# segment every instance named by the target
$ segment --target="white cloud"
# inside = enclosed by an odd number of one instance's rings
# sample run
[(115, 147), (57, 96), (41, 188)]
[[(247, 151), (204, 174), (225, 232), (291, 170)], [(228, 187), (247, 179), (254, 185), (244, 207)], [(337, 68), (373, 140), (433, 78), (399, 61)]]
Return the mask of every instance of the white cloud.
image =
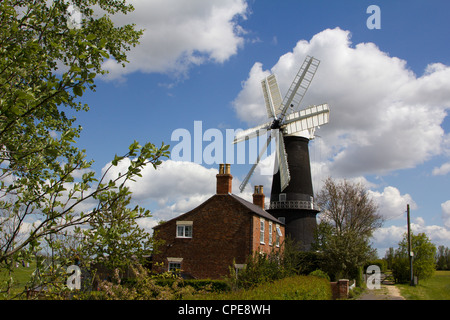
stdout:
[(325, 30), (317, 34), (309, 41), (300, 40), (293, 50), (280, 57), (277, 63), (269, 70), (264, 70), (260, 62), (255, 63), (234, 102), (234, 107), (239, 118), (252, 126), (267, 120), (260, 84), (261, 79), (270, 72), (276, 74), (282, 95), (286, 92), (290, 84), (306, 55), (312, 55), (321, 60), (319, 69), (303, 101), (303, 106), (328, 102), (331, 108), (330, 123), (321, 127), (317, 133), (322, 137), (323, 143), (322, 153), (324, 158), (328, 160), (328, 171), (337, 177), (351, 177), (369, 174), (384, 174), (398, 169), (411, 168), (428, 160), (433, 156), (444, 153), (446, 137), (441, 125), (450, 105), (450, 92), (447, 87), (450, 82), (450, 67), (440, 64), (430, 64), (422, 76), (418, 77), (407, 67), (406, 61), (388, 55), (372, 43), (361, 43), (353, 46), (350, 41), (350, 32), (338, 28)]
[(105, 66), (110, 72), (107, 79), (121, 78), (124, 74), (137, 71), (149, 73), (153, 72), (185, 74), (189, 67), (211, 61), (218, 63), (222, 63), (237, 53), (238, 48), (243, 45), (244, 40), (242, 36), (244, 31), (238, 24), (237, 18), (246, 19), (247, 7), (245, 0), (192, 0), (188, 1), (166, 0), (134, 0), (133, 4), (135, 11), (126, 15), (117, 15), (112, 18), (117, 24), (135, 23), (137, 29), (145, 29), (144, 34), (140, 40), (140, 44), (129, 53), (129, 63), (125, 69), (111, 60), (105, 61)]
[[(376, 230), (373, 235), (373, 246), (378, 249), (379, 254), (384, 254), (384, 250), (390, 247), (397, 248), (399, 243), (407, 231), (406, 220), (404, 226), (395, 226), (383, 227)], [(438, 225), (425, 225), (423, 218), (418, 218), (415, 223), (411, 223), (411, 230), (414, 234), (425, 233), (429, 238), (431, 242), (437, 246), (441, 245), (450, 246), (450, 230)]]
[(450, 231), (450, 200), (447, 201), (441, 204), (442, 212), (442, 217), (444, 224), (444, 226), (448, 228)]
[(437, 167), (433, 169), (432, 173), (434, 176), (439, 175), (445, 175), (450, 172), (450, 162), (448, 162), (444, 164), (440, 167)]
[[(142, 177), (136, 177), (135, 182), (132, 181), (126, 182), (132, 193), (133, 200), (143, 206), (148, 202), (157, 203), (156, 209), (151, 211), (155, 221), (162, 220), (168, 220), (180, 214), (185, 213), (199, 205), (205, 201), (216, 193), (216, 174), (219, 172), (217, 168), (208, 169), (198, 164), (191, 162), (167, 160), (155, 169), (149, 164), (141, 171)], [(117, 177), (119, 172), (125, 172), (131, 161), (126, 158), (110, 169), (106, 177), (106, 181)], [(233, 193), (239, 193), (240, 180), (233, 176), (233, 182), (232, 187)], [(249, 189), (238, 195), (250, 201), (252, 192)], [(108, 164), (103, 169), (103, 173), (109, 165)]]
[(416, 209), (417, 205), (409, 194), (401, 195), (399, 190), (397, 188), (390, 186), (384, 188), (383, 192), (373, 191), (369, 190), (369, 194), (371, 195), (373, 200), (378, 204), (380, 214), (386, 219), (390, 219), (401, 218), (406, 211), (407, 205), (408, 203), (411, 209)]

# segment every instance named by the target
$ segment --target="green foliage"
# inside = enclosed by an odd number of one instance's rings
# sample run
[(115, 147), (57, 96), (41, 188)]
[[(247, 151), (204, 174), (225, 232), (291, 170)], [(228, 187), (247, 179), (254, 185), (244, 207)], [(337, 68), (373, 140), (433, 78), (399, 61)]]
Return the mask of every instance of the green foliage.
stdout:
[(387, 269), (388, 264), (386, 260), (384, 259), (378, 259), (374, 260), (370, 260), (366, 262), (364, 266), (364, 270), (367, 270), (367, 267), (371, 265), (375, 265), (379, 267), (381, 272), (383, 272), (387, 271), (388, 267)]
[(314, 271), (313, 271), (308, 275), (313, 276), (326, 279), (329, 281), (330, 281), (330, 278), (328, 274), (323, 271), (319, 269), (318, 269)]
[[(424, 233), (420, 233), (417, 235), (411, 233), (411, 250), (414, 254), (413, 259), (413, 272), (416, 277), (423, 280), (428, 279), (435, 273), (435, 261), (436, 247)], [(395, 251), (392, 266), (392, 270), (395, 281), (399, 283), (404, 283), (410, 281), (410, 265), (408, 253), (408, 243), (407, 234), (405, 234), (401, 242), (399, 242), (399, 248)]]
[[(2, 196), (0, 203), (0, 268), (12, 273), (11, 262), (23, 259), (30, 261), (37, 251), (47, 249), (61, 253), (57, 258), (59, 268), (47, 269), (52, 278), (63, 274), (65, 263), (71, 256), (61, 254), (67, 247), (68, 235), (64, 233), (68, 228), (89, 223), (94, 216), (115, 212), (127, 206), (129, 192), (125, 183), (140, 176), (143, 166), (151, 164), (156, 168), (161, 162), (161, 158), (168, 156), (168, 146), (162, 144), (159, 148), (149, 142), (142, 146), (137, 142), (132, 143), (127, 152), (115, 157), (103, 176), (97, 178), (91, 168), (92, 162), (85, 159), (85, 151), (74, 146), (82, 128), (73, 126), (76, 118), (67, 115), (90, 109), (81, 100), (87, 90), (95, 91), (95, 77), (107, 73), (103, 68), (105, 60), (109, 58), (124, 66), (127, 61), (127, 53), (131, 47), (137, 45), (143, 31), (135, 30), (134, 25), (115, 26), (110, 16), (117, 13), (126, 14), (134, 9), (124, 1), (111, 0), (71, 1), (79, 10), (83, 18), (79, 27), (73, 27), (70, 20), (69, 1), (19, 0), (2, 0), (0, 5), (0, 189)], [(131, 159), (126, 171), (107, 181), (106, 177), (109, 170), (125, 158)], [(137, 207), (123, 212), (129, 219), (150, 214), (145, 210)], [(106, 238), (112, 240), (121, 230), (111, 228)], [(8, 292), (12, 284), (7, 281), (0, 291)], [(106, 235), (106, 230), (99, 230), (98, 234)], [(127, 242), (136, 249), (136, 243)]]
[[(214, 292), (225, 292), (231, 290), (230, 286), (229, 281), (223, 280), (199, 279), (184, 279), (183, 281), (179, 282), (178, 286), (180, 287), (189, 286), (193, 288), (197, 292), (203, 291)], [(174, 281), (178, 281), (177, 279), (169, 278), (163, 279), (156, 279), (156, 284), (160, 286), (172, 286)]]
[[(139, 265), (135, 265), (131, 267), (134, 277), (125, 281), (121, 279), (119, 270), (116, 268), (112, 281), (101, 281), (98, 287), (98, 291), (93, 291), (86, 293), (81, 293), (74, 296), (74, 299), (85, 300), (87, 299), (92, 300), (174, 300), (189, 299), (198, 294), (205, 294), (211, 290), (213, 281), (195, 282), (189, 283), (170, 272), (160, 275), (152, 275), (146, 269)], [(216, 286), (220, 287), (217, 281)]]
[(450, 271), (436, 271), (434, 275), (430, 279), (422, 280), (417, 286), (411, 286), (408, 284), (403, 284), (397, 285), (400, 289), (402, 296), (406, 298), (406, 300), (446, 300), (446, 301), (450, 300)]
[(352, 279), (356, 278), (360, 268), (369, 260), (373, 258), (375, 250), (370, 246), (370, 239), (374, 231), (382, 225), (382, 217), (378, 212), (378, 208), (367, 192), (363, 185), (359, 183), (352, 183), (346, 180), (337, 182), (329, 178), (325, 181), (324, 186), (316, 196), (317, 205), (322, 209), (321, 219), (316, 232), (316, 241), (312, 248), (321, 252), (326, 260), (326, 269), (323, 269), (330, 275), (332, 279), (347, 278)]
[(313, 276), (291, 276), (271, 282), (262, 283), (249, 289), (222, 293), (211, 293), (192, 296), (193, 299), (228, 300), (331, 300), (331, 287), (329, 281), (326, 279)]
[(234, 267), (231, 271), (230, 278), (235, 288), (250, 288), (262, 283), (268, 282), (280, 279), (286, 276), (286, 271), (281, 263), (279, 254), (274, 252), (270, 254), (265, 254), (255, 253), (248, 257), (246, 265), (242, 270), (239, 270), (236, 277)]
[(323, 269), (325, 264), (325, 258), (321, 252), (313, 251), (301, 251), (299, 245), (292, 239), (288, 236), (285, 240), (283, 248), (283, 254), (281, 255), (283, 267), (287, 274), (299, 274), (306, 275), (313, 271), (317, 269)]
[(448, 247), (440, 246), (439, 245), (438, 250), (436, 257), (436, 269), (439, 270), (450, 270), (450, 250)]

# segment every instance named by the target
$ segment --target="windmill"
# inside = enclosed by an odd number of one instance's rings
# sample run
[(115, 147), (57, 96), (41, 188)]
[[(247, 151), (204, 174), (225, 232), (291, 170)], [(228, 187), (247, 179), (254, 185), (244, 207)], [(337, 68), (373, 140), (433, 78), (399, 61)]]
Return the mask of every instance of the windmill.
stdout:
[(300, 110), (300, 104), (313, 78), (320, 63), (319, 59), (307, 55), (285, 96), (282, 101), (280, 91), (274, 73), (261, 81), (267, 114), (269, 121), (263, 124), (236, 134), (234, 143), (238, 143), (249, 139), (267, 134), (268, 138), (252, 167), (240, 186), (240, 191), (242, 192), (271, 142), (275, 137), (276, 149), (276, 165), (273, 177), (269, 212), (281, 220), (285, 221), (287, 233), (291, 235), (294, 239), (302, 243), (305, 249), (309, 249), (316, 224), (316, 215), (319, 211), (314, 207), (308, 145), (309, 141), (314, 138), (315, 129), (329, 121), (329, 108), (327, 104), (313, 105)]

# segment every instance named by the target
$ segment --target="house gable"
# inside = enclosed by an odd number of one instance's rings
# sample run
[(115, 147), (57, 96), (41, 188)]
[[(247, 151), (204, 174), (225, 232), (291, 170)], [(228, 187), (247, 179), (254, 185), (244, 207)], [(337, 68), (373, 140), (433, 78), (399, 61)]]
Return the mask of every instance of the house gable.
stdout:
[[(247, 201), (233, 194), (224, 192), (214, 195), (200, 205), (186, 213), (154, 227), (154, 238), (162, 243), (156, 249), (153, 258), (153, 262), (165, 264), (160, 268), (156, 268), (156, 271), (168, 271), (169, 267), (180, 268), (184, 272), (196, 278), (218, 278), (229, 275), (229, 268), (234, 264), (245, 264), (249, 255), (255, 252), (269, 252), (273, 247), (274, 242), (269, 233), (269, 223), (272, 227), (273, 232), (275, 224), (284, 228), (282, 223), (267, 212), (260, 206)], [(262, 220), (266, 229), (264, 233), (265, 240), (261, 242), (260, 237), (261, 233), (260, 228)], [(226, 174), (221, 174), (220, 183), (226, 180)]]

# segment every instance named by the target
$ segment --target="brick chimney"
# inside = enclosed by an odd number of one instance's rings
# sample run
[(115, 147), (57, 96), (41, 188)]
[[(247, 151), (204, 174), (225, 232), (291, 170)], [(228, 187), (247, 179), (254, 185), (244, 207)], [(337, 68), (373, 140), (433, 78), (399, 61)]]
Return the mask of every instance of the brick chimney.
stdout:
[(217, 180), (216, 193), (219, 194), (228, 194), (232, 192), (232, 181), (233, 177), (230, 173), (230, 164), (220, 164), (219, 167), (219, 174), (216, 175)]
[(253, 202), (253, 204), (257, 205), (263, 209), (264, 211), (265, 207), (265, 196), (263, 192), (263, 186), (261, 185), (254, 187)]

